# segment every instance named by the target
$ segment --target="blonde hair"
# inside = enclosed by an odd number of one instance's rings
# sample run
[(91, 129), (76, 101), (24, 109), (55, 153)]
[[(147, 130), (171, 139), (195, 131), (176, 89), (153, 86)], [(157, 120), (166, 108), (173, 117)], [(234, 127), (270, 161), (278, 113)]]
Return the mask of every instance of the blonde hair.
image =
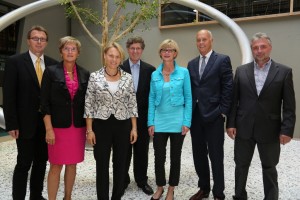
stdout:
[(125, 54), (123, 49), (120, 44), (116, 43), (118, 42), (114, 42), (109, 44), (104, 48), (103, 53), (103, 57), (104, 59), (104, 55), (108, 52), (109, 49), (113, 48), (117, 49), (117, 50), (120, 54), (121, 62), (120, 64), (122, 64), (122, 62), (123, 62), (125, 58)]
[(66, 36), (61, 38), (60, 37), (59, 44), (59, 49), (60, 53), (62, 53), (62, 49), (63, 49), (65, 45), (71, 43), (76, 45), (78, 52), (79, 54), (81, 49), (81, 44), (79, 40), (71, 36)]
[(161, 56), (160, 54), (162, 49), (170, 48), (175, 49), (176, 53), (176, 57), (175, 55), (174, 59), (178, 56), (179, 52), (179, 48), (177, 42), (175, 40), (171, 39), (167, 39), (163, 41), (160, 45), (158, 51), (160, 58)]

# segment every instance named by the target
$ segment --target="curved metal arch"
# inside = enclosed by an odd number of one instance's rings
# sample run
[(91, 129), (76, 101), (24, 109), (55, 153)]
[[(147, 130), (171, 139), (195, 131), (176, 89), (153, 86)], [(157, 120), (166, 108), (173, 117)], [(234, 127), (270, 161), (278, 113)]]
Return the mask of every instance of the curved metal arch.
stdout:
[(191, 8), (196, 9), (201, 12), (216, 20), (217, 21), (225, 27), (229, 29), (236, 39), (239, 45), (241, 53), (242, 53), (242, 64), (244, 64), (252, 61), (252, 55), (250, 47), (249, 41), (246, 35), (243, 31), (234, 21), (224, 14), (216, 9), (201, 2), (194, 0), (170, 0), (170, 2), (172, 2), (186, 6)]
[[(43, 9), (56, 5), (57, 5), (60, 3), (56, 0), (40, 0), (38, 1), (37, 1), (21, 7), (10, 12), (6, 14), (0, 18), (0, 32), (11, 24), (20, 19), (30, 14)], [(4, 109), (0, 108), (0, 127), (4, 129), (5, 129), (5, 121), (4, 117), (3, 110)]]
[(40, 0), (29, 4), (25, 5), (10, 12), (6, 14), (0, 18), (0, 31), (1, 31), (11, 24), (20, 19), (30, 14), (43, 9), (56, 5), (57, 5), (60, 3), (56, 0)]
[[(242, 64), (252, 61), (252, 56), (250, 47), (249, 42), (245, 34), (239, 26), (232, 20), (221, 12), (205, 4), (195, 0), (169, 0), (172, 2), (196, 9), (201, 12), (211, 17), (221, 23), (222, 25), (230, 30), (237, 40), (242, 54)], [(21, 7), (13, 11), (8, 13), (0, 18), (0, 31), (1, 31), (8, 26), (18, 20), (34, 12), (59, 4), (58, 0), (40, 0)], [(0, 127), (5, 128), (5, 122), (2, 108), (0, 108)]]
[[(237, 40), (242, 54), (242, 64), (244, 64), (252, 61), (252, 55), (248, 39), (244, 32), (242, 30), (234, 21), (224, 14), (216, 9), (203, 3), (196, 0), (169, 0), (172, 2), (186, 6), (195, 9), (211, 17), (230, 30)], [(40, 10), (59, 4), (58, 0), (40, 0), (21, 7), (5, 15), (0, 18), (0, 31), (1, 31), (8, 26), (18, 20), (27, 15)]]

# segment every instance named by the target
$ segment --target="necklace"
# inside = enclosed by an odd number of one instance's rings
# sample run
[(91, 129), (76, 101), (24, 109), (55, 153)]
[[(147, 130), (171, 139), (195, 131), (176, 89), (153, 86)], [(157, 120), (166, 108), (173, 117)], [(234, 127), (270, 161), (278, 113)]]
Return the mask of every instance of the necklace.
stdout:
[(119, 69), (116, 70), (118, 71), (114, 74), (112, 74), (112, 75), (107, 72), (106, 68), (105, 66), (104, 70), (107, 75), (112, 77), (117, 75), (119, 71)]
[(73, 71), (67, 71), (68, 74), (73, 74)]
[(163, 71), (162, 72), (163, 76), (169, 77), (171, 73), (173, 73), (174, 70), (170, 71), (169, 73), (167, 73)]

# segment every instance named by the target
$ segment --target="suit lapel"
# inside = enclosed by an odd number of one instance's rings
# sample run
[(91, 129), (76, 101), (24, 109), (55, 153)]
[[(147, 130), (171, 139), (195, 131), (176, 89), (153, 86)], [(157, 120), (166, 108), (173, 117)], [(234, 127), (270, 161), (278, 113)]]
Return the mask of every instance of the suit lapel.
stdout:
[(213, 51), (208, 61), (207, 62), (206, 66), (202, 75), (201, 79), (204, 79), (213, 66), (217, 58), (217, 53), (216, 55), (214, 51)]
[(24, 56), (24, 62), (25, 66), (27, 69), (32, 78), (36, 84), (36, 86), (40, 88), (36, 73), (34, 65), (29, 54), (29, 52), (27, 52)]
[(246, 69), (246, 73), (249, 81), (250, 83), (250, 85), (256, 95), (257, 95), (257, 91), (255, 82), (254, 71), (254, 62), (252, 62), (248, 64)]
[(64, 71), (62, 62), (61, 62), (57, 65), (55, 74), (56, 74), (58, 81), (60, 84), (60, 86), (64, 92), (64, 93), (66, 97), (66, 98), (70, 98), (70, 96), (66, 83)]
[(45, 67), (50, 66), (50, 62), (47, 56), (44, 55), (44, 57)]
[(272, 82), (278, 72), (278, 66), (277, 68), (276, 63), (272, 62), (272, 63), (269, 70), (268, 74), (263, 87), (260, 93), (261, 96), (264, 92), (265, 92)]
[(143, 87), (144, 89), (144, 85), (146, 82), (145, 83), (146, 70), (144, 69), (145, 67), (142, 61), (140, 61), (140, 67), (139, 76), (138, 85), (137, 92), (135, 93), (139, 93), (139, 92)]
[(194, 65), (193, 70), (195, 75), (196, 73), (196, 76), (199, 84), (200, 80), (199, 67), (199, 63), (200, 57), (199, 55), (194, 61)]
[(123, 70), (126, 72), (131, 74), (130, 64), (129, 63), (129, 59), (127, 59), (123, 64)]
[(76, 68), (78, 83), (78, 91), (82, 89), (82, 84), (85, 80), (82, 79), (84, 78), (81, 72), (81, 70), (76, 63)]

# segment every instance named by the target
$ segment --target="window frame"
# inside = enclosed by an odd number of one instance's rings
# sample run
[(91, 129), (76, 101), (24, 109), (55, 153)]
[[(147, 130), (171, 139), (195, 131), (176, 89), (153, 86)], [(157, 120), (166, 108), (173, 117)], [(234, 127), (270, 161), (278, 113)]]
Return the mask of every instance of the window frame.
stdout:
[[(290, 7), (289, 12), (275, 14), (271, 14), (254, 16), (243, 17), (235, 18), (230, 18), (234, 21), (237, 22), (252, 21), (266, 19), (270, 19), (286, 17), (295, 16), (299, 16), (300, 14), (300, 10), (298, 11), (294, 11), (294, 0), (290, 0)], [(206, 21), (199, 21), (198, 16), (198, 14), (196, 14), (195, 21), (189, 23), (185, 23), (166, 25), (161, 25), (162, 21), (162, 4), (167, 4), (165, 3), (160, 3), (158, 16), (158, 21), (159, 29), (165, 29), (174, 28), (187, 27), (201, 25), (217, 24), (218, 23), (216, 20)]]

